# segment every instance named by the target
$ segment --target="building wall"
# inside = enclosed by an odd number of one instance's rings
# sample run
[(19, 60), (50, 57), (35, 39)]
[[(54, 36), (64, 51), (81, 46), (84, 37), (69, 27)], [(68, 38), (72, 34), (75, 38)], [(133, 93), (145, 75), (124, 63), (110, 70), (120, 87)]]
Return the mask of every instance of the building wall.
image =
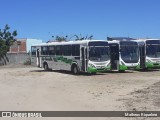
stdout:
[(10, 50), (9, 53), (26, 53), (26, 39), (18, 39), (18, 40), (14, 42), (12, 46), (10, 46)]
[(28, 53), (32, 50), (31, 49), (32, 44), (37, 44), (42, 43), (42, 40), (36, 39), (31, 39), (24, 38), (20, 39), (17, 39), (17, 42), (16, 40), (12, 46), (10, 46), (10, 50), (9, 53)]
[(26, 40), (22, 40), (20, 41), (19, 50), (21, 52), (26, 52)]
[(29, 53), (31, 50), (31, 45), (34, 44), (42, 43), (42, 40), (34, 39), (29, 39), (23, 38), (25, 39), (16, 39), (18, 40), (14, 42), (12, 46), (10, 46), (10, 50), (7, 54), (7, 55), (0, 58), (0, 65), (13, 64), (25, 64), (27, 62), (31, 61), (31, 58)]
[(31, 60), (31, 58), (29, 54), (25, 53), (7, 53), (6, 56), (1, 57), (0, 60), (0, 65), (5, 65), (10, 64), (8, 65), (20, 64), (24, 64), (29, 61)]

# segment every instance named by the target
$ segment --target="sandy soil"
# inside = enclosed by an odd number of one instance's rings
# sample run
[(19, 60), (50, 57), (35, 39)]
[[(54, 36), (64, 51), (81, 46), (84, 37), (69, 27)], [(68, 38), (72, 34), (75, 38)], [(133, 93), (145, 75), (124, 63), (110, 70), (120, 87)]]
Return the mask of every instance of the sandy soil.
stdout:
[[(96, 75), (90, 75), (84, 74), (77, 76), (72, 75), (70, 72), (58, 71), (45, 71), (41, 68), (21, 66), (8, 66), (4, 67), (0, 67), (0, 110), (3, 111), (38, 111), (124, 111), (128, 110), (139, 111), (137, 110), (147, 111), (151, 110), (156, 111), (160, 111), (160, 71), (157, 70), (145, 72), (133, 71), (129, 71), (125, 73), (112, 72), (104, 73), (100, 73)], [(87, 120), (90, 119), (94, 120), (101, 119), (107, 120), (130, 119), (141, 119), (143, 120), (148, 118), (83, 118)], [(83, 119), (81, 118), (53, 118), (55, 119), (74, 120), (74, 119), (78, 120)], [(148, 119), (158, 119), (158, 118), (150, 118)], [(45, 118), (48, 119), (54, 119), (52, 118)]]

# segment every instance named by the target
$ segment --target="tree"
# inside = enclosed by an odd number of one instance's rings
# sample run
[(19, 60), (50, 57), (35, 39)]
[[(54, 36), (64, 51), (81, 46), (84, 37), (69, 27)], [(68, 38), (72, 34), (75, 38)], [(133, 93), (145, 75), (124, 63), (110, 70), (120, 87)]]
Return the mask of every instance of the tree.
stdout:
[[(67, 41), (68, 39), (68, 35), (64, 36), (59, 36), (57, 34), (54, 41), (58, 42)], [(54, 36), (51, 37), (54, 38)]]
[(55, 40), (59, 42), (66, 41), (67, 41), (68, 36), (67, 35), (65, 36), (56, 36)]
[(73, 35), (77, 38), (74, 40), (92, 40), (93, 39), (93, 35), (87, 36), (89, 35), (83, 36), (81, 34), (79, 35)]
[(15, 40), (15, 38), (17, 35), (17, 31), (15, 30), (12, 32), (10, 32), (10, 28), (8, 24), (6, 24), (4, 29), (0, 29), (0, 58), (4, 57), (5, 56), (6, 56), (7, 51), (8, 51), (10, 46), (12, 45)]
[[(62, 36), (56, 35), (54, 41), (59, 42), (65, 41), (76, 40), (92, 40), (93, 39), (93, 35), (87, 36), (89, 35), (83, 36), (81, 34), (79, 35), (74, 35), (72, 36), (68, 35)], [(54, 38), (54, 36), (51, 37)], [(72, 40), (72, 38), (73, 38), (73, 39)], [(75, 39), (74, 40), (74, 38), (75, 38)], [(49, 40), (49, 42), (50, 42), (50, 41)]]

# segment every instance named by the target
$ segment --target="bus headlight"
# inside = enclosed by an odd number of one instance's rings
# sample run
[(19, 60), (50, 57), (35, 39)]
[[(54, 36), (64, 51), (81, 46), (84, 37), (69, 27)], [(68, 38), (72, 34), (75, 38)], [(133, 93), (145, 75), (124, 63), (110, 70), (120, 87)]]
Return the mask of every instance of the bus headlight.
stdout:
[(111, 63), (107, 64), (107, 67), (110, 67), (111, 65)]
[(125, 65), (122, 60), (121, 63), (123, 65)]
[(152, 61), (148, 59), (146, 59), (146, 63), (147, 62), (151, 63)]
[(96, 68), (94, 65), (89, 63), (88, 66), (94, 68)]

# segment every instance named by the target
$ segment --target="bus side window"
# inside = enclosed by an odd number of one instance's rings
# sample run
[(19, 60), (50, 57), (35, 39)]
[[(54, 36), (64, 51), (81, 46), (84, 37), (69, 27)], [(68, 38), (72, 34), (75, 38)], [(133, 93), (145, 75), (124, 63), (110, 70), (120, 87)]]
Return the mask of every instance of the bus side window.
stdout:
[(63, 55), (66, 56), (70, 56), (71, 54), (71, 45), (64, 45), (63, 48)]
[(41, 54), (44, 55), (48, 55), (48, 51), (49, 53), (48, 48), (47, 46), (44, 46), (41, 48), (42, 50)]
[(49, 46), (49, 55), (55, 55), (55, 46)]
[(64, 46), (61, 45), (57, 45), (56, 48), (56, 55), (62, 55), (62, 47)]
[(72, 56), (80, 56), (80, 45), (72, 45)]
[(68, 45), (68, 54), (69, 56), (72, 55), (72, 46), (70, 45)]
[(36, 55), (36, 47), (31, 47), (31, 53), (32, 55)]
[(64, 53), (63, 45), (61, 45), (60, 48), (60, 55), (63, 55)]

